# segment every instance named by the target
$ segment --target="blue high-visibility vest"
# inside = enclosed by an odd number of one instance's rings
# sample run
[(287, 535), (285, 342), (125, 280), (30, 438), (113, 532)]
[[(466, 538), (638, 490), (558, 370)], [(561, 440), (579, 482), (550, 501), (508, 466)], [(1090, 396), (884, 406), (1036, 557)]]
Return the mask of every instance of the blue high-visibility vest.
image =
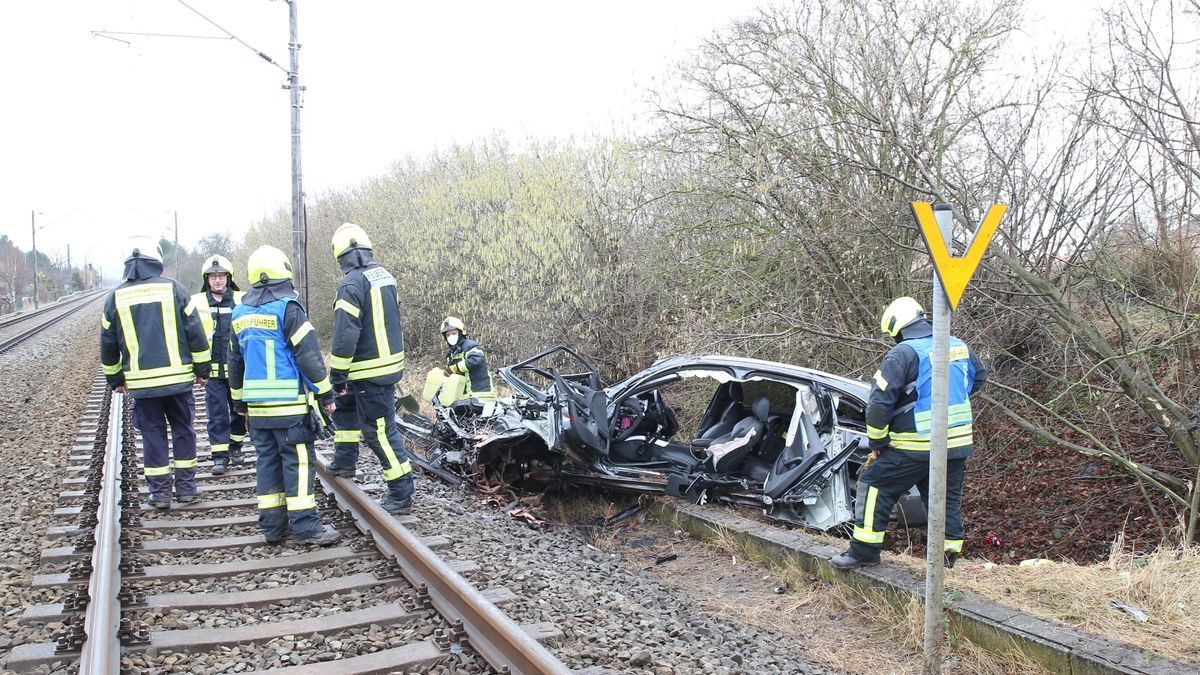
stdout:
[(298, 403), (306, 401), (306, 393), (302, 384), (308, 384), (299, 370), (284, 333), (284, 316), (289, 302), (297, 302), (293, 297), (273, 301), (260, 306), (238, 305), (233, 310), (233, 330), (237, 340), (244, 364), (244, 377), (241, 400), (248, 403), (293, 401)]
[[(959, 338), (949, 337), (949, 367), (948, 448), (955, 448), (973, 444), (973, 416), (969, 396), (974, 380), (975, 370), (967, 346)], [(913, 409), (915, 432), (890, 431), (890, 445), (898, 449), (916, 451), (928, 451), (931, 439), (932, 375), (931, 353), (933, 348), (933, 338), (930, 336), (906, 340), (902, 343), (909, 346), (918, 354), (919, 372), (914, 385), (917, 396)]]

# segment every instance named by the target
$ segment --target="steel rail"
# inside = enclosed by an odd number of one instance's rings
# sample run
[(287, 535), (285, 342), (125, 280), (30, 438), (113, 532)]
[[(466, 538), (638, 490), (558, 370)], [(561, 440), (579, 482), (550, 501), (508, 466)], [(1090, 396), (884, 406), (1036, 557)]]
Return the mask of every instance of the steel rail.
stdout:
[[(69, 303), (68, 310), (54, 316), (14, 336), (0, 341), (0, 353), (7, 351), (44, 330), (83, 309), (95, 300), (106, 296), (101, 293), (89, 297), (76, 303)], [(36, 315), (41, 317), (41, 311)], [(19, 323), (14, 321), (7, 324)]]
[(55, 303), (47, 304), (36, 310), (25, 310), (14, 312), (4, 315), (0, 315), (0, 328), (7, 327), (35, 317), (50, 314), (61, 308), (85, 301), (97, 295), (104, 294), (108, 289), (98, 289), (61, 303)]
[(394, 558), (400, 566), (402, 573), (414, 587), (426, 589), (435, 610), (451, 623), (460, 622), (471, 646), (497, 671), (523, 675), (572, 673), (567, 667), (447, 565), (355, 484), (351, 481), (328, 473), (326, 460), (317, 458), (317, 475), (329, 493), (357, 519), (360, 529), (364, 527), (374, 535), (374, 542), (380, 550)]
[(121, 548), (120, 539), (121, 463), (124, 446), (123, 413), (125, 395), (113, 392), (112, 396), (102, 478), (94, 537), (96, 544), (92, 554), (93, 568), (88, 587), (89, 600), (85, 615), (84, 630), (86, 637), (82, 647), (79, 671), (81, 675), (103, 675), (120, 672), (121, 645), (119, 636), (121, 616), (121, 606), (118, 594), (121, 588)]

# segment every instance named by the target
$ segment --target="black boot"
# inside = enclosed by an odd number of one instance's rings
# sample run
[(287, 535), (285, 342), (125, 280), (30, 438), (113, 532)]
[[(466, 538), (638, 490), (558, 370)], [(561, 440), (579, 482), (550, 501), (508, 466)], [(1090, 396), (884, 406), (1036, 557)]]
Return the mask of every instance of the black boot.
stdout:
[(356, 468), (353, 466), (341, 466), (331, 461), (330, 463), (326, 465), (326, 470), (333, 475), (353, 479), (356, 474)]
[(213, 462), (212, 475), (219, 476), (223, 475), (226, 473), (229, 461), (229, 458), (226, 453), (213, 453)]
[(411, 497), (403, 499), (397, 499), (390, 495), (377, 502), (384, 510), (393, 515), (401, 515), (409, 513), (411, 510), (413, 501)]
[(231, 446), (229, 453), (230, 463), (235, 466), (241, 466), (245, 461), (244, 455), (241, 446)]
[(871, 559), (860, 559), (854, 556), (851, 551), (847, 550), (834, 556), (830, 561), (833, 567), (839, 569), (850, 569), (856, 567), (874, 565), (879, 564), (880, 560), (878, 557)]
[(307, 544), (321, 546), (329, 546), (339, 541), (341, 535), (336, 529), (328, 525), (324, 525), (317, 532), (307, 536), (301, 537), (291, 536), (291, 542), (298, 544)]

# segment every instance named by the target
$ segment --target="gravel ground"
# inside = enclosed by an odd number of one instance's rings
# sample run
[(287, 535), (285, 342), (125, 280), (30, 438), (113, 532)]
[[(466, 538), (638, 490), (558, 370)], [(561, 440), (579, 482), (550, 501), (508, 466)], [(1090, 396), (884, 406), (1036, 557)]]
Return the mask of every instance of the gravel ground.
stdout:
[(4, 659), (11, 647), (35, 639), (44, 629), (19, 625), (17, 619), (28, 605), (58, 601), (57, 590), (35, 590), (28, 588), (29, 578), (38, 571), (38, 560), (45, 531), (53, 523), (50, 514), (58, 505), (57, 496), (67, 455), (78, 428), (78, 421), (99, 366), (98, 342), (99, 302), (0, 357), (4, 386), (0, 387), (0, 408), (8, 412), (8, 424), (0, 425), (0, 489), (4, 505), (0, 506), (0, 600), (3, 606), (3, 622), (0, 626), (0, 659)]
[(269, 589), (294, 584), (310, 583), (341, 576), (375, 571), (380, 563), (369, 555), (349, 560), (334, 565), (300, 570), (283, 570), (241, 574), (229, 577), (197, 580), (193, 579), (161, 581), (139, 581), (136, 588), (147, 595), (180, 592), (230, 592)]
[[(705, 610), (688, 596), (640, 573), (619, 554), (598, 550), (573, 528), (551, 524), (539, 531), (482, 503), (482, 496), (418, 475), (418, 493), (413, 512), (422, 522), (411, 529), (420, 536), (445, 535), (453, 541), (451, 548), (438, 552), (444, 559), (472, 559), (482, 568), (469, 579), (477, 588), (504, 587), (519, 596), (503, 610), (518, 623), (551, 621), (564, 635), (548, 647), (573, 670), (597, 667), (619, 672), (677, 675), (697, 673), (832, 673), (814, 664), (794, 637), (728, 620)], [(365, 447), (360, 458), (358, 482), (374, 485), (381, 481), (374, 456)]]

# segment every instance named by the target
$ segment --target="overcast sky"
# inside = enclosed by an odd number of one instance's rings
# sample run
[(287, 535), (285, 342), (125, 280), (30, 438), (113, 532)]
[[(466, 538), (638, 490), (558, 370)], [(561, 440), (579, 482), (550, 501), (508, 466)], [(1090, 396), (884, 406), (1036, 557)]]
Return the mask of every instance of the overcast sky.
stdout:
[[(263, 215), (290, 206), (289, 108), (284, 73), (231, 40), (92, 35), (97, 30), (220, 36), (220, 32), (176, 0), (3, 0), (0, 4), (0, 207), (0, 230), (26, 249), (30, 242), (30, 210), (38, 210), (38, 247), (52, 257), (65, 255), (68, 243), (77, 266), (85, 253), (114, 273), (121, 241), (134, 232), (169, 235), (174, 211), (178, 211), (181, 243), (191, 245), (210, 231), (236, 234)], [(453, 3), (388, 0), (299, 0), (302, 83), (308, 88), (303, 111), (303, 165), (306, 194), (353, 185), (404, 157), (501, 132), (512, 141), (637, 129), (646, 87), (715, 30), (760, 5), (763, 0), (611, 0), (593, 3), (465, 0)], [(275, 0), (183, 0), (287, 67), (287, 3)], [(1051, 4), (1052, 22), (1076, 23), (1090, 0)]]

